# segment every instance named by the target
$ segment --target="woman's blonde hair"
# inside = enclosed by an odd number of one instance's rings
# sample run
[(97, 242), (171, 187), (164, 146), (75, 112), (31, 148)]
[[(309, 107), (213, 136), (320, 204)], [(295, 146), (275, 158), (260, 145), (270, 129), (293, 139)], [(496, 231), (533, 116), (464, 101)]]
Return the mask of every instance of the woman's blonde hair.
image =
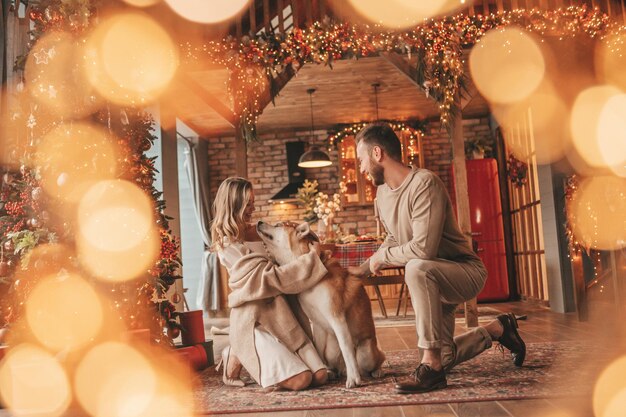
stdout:
[(233, 242), (242, 240), (245, 232), (246, 225), (243, 219), (244, 212), (250, 199), (252, 188), (251, 182), (244, 178), (238, 177), (229, 177), (222, 182), (219, 187), (213, 204), (214, 218), (211, 225), (212, 250), (219, 250), (223, 248), (223, 242), (225, 237)]

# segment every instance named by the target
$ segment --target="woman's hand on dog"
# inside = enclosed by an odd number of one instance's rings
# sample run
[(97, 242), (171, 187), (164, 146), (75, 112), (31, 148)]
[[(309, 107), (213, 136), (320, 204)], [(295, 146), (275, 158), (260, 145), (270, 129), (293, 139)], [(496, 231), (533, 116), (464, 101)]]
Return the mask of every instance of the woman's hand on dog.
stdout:
[(370, 273), (369, 266), (368, 262), (365, 262), (365, 263), (358, 266), (351, 266), (347, 267), (348, 273), (355, 276), (360, 277), (364, 277), (369, 275)]

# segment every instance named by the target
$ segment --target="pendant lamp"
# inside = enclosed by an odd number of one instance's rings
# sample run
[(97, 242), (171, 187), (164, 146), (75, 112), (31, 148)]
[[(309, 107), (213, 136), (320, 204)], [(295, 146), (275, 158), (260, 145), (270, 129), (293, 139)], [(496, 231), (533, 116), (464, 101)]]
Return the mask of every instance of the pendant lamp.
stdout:
[[(332, 163), (327, 153), (326, 153), (317, 146), (312, 146), (308, 151), (301, 155), (299, 159), (298, 166), (304, 168), (313, 168), (324, 167), (332, 165)], [(313, 109), (313, 105), (312, 96), (315, 91), (317, 91), (313, 88), (311, 88), (307, 90), (310, 98), (311, 126), (311, 137), (313, 137), (314, 128)]]

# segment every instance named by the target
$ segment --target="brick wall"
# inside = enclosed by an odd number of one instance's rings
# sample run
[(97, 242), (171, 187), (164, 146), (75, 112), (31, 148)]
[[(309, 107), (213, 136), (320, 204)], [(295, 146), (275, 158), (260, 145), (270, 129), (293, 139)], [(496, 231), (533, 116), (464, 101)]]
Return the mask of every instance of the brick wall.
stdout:
[[(262, 220), (272, 222), (289, 220), (294, 221), (301, 221), (304, 215), (304, 209), (296, 204), (272, 204), (267, 201), (288, 182), (285, 142), (302, 140), (313, 145), (327, 146), (328, 131), (322, 130), (314, 131), (312, 138), (309, 130), (260, 134), (260, 141), (248, 145), (248, 177), (254, 186), (256, 201), (256, 211), (253, 220)], [(422, 141), (424, 155), (425, 167), (439, 175), (450, 188), (450, 181), (449, 169), (452, 156), (451, 142), (445, 129), (441, 129), (439, 122), (433, 122), (428, 125)], [(213, 196), (222, 180), (229, 176), (235, 175), (234, 137), (209, 138), (209, 156), (211, 197)], [(372, 206), (350, 206), (337, 214), (336, 221), (346, 232), (374, 233), (376, 229)], [(331, 195), (338, 190), (338, 155), (336, 149), (332, 149), (329, 155), (334, 164), (328, 167), (305, 170), (305, 177), (311, 180), (316, 179), (319, 184), (319, 190)], [(465, 138), (479, 136), (491, 136), (487, 118), (463, 120)]]

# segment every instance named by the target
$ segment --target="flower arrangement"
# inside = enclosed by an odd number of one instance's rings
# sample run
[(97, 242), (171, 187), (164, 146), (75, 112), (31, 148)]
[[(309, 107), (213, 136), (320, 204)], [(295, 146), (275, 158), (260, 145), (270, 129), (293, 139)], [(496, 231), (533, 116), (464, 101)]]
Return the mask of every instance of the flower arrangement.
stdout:
[(334, 193), (331, 200), (328, 194), (323, 193), (319, 192), (316, 198), (316, 205), (314, 211), (319, 219), (323, 221), (325, 225), (331, 224), (336, 212), (341, 211), (341, 195), (338, 193)]
[(302, 187), (299, 188), (296, 197), (305, 207), (305, 220), (311, 223), (317, 220), (322, 220), (325, 225), (329, 225), (337, 212), (341, 211), (342, 207), (342, 200), (341, 195), (346, 192), (346, 187), (344, 183), (340, 181), (340, 192), (332, 194), (332, 197), (325, 193), (318, 191), (318, 184), (317, 180), (311, 181), (305, 180)]
[(490, 156), (493, 149), (492, 142), (485, 138), (479, 137), (475, 137), (469, 139), (465, 141), (464, 145), (465, 149), (466, 159), (476, 159), (476, 154), (486, 156)]

